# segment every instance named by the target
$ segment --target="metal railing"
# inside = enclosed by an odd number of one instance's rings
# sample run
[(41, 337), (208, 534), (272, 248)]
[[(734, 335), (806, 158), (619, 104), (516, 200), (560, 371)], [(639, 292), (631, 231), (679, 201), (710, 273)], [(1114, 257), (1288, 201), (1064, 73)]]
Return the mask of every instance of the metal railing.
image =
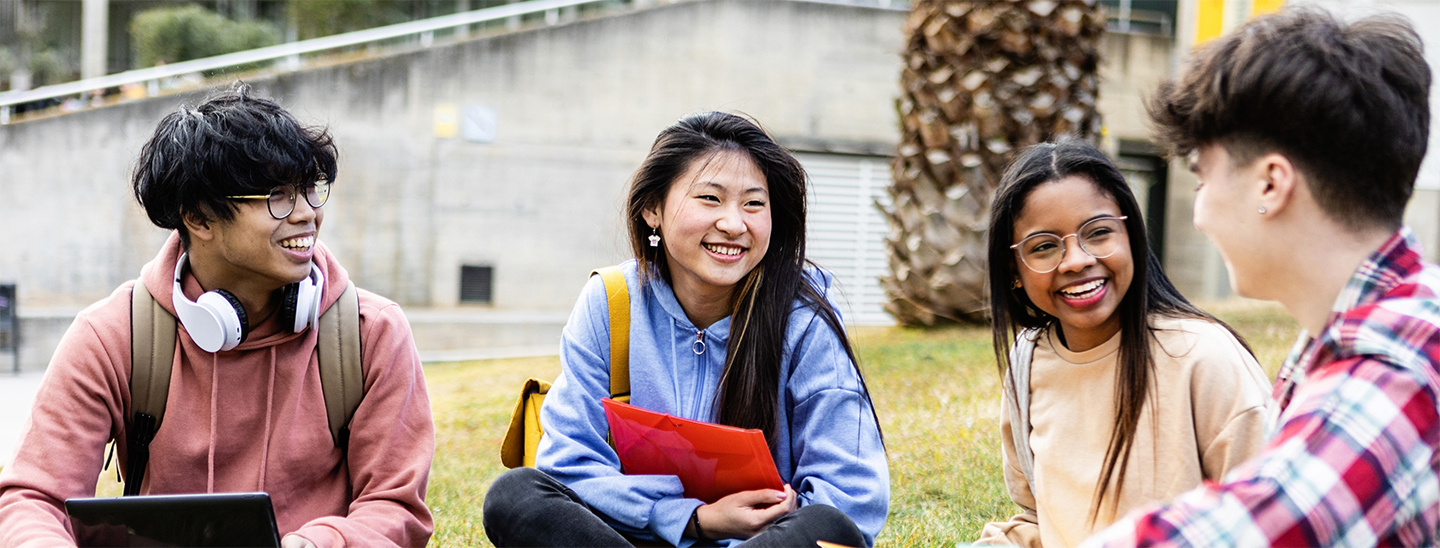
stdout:
[(869, 8), (875, 8), (883, 10), (904, 11), (908, 11), (912, 0), (792, 0), (794, 1)]
[(429, 45), (435, 31), (529, 15), (544, 14), (547, 23), (554, 24), (560, 21), (560, 10), (588, 4), (615, 3), (615, 0), (532, 0), (526, 2), (506, 5), (306, 40), (171, 64), (122, 72), (105, 76), (40, 87), (31, 90), (0, 92), (0, 124), (8, 124), (14, 105), (64, 97), (134, 84), (144, 84), (184, 75), (284, 59), (289, 60), (291, 70), (300, 69), (300, 55), (417, 35), (421, 35), (421, 44)]

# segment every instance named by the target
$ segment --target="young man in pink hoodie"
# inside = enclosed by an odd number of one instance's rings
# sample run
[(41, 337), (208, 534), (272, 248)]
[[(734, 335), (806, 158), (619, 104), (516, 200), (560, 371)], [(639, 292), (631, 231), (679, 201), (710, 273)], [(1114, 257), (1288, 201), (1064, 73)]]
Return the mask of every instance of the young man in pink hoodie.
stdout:
[[(425, 545), (434, 529), (424, 498), (434, 447), (434, 431), (422, 370), (406, 319), (395, 302), (359, 289), (364, 396), (349, 425), (348, 443), (337, 444), (330, 431), (317, 361), (317, 330), (294, 322), (296, 299), (284, 288), (305, 280), (319, 286), (319, 313), (337, 302), (349, 283), (346, 271), (317, 238), (330, 185), (336, 174), (335, 146), (325, 129), (303, 126), (274, 102), (253, 96), (244, 85), (166, 116), (142, 150), (133, 179), (134, 192), (154, 224), (175, 231), (139, 277), (79, 314), (65, 335), (50, 364), (13, 463), (0, 472), (0, 546), (74, 546), (63, 504), (68, 498), (93, 496), (107, 441), (126, 439), (131, 405), (131, 299), (133, 285), (143, 284), (161, 308), (175, 316), (179, 298), (229, 301), (239, 312), (239, 335), (208, 330), (187, 316), (191, 306), (182, 301), (166, 412), (149, 448), (149, 465), (140, 485), (143, 494), (263, 491), (270, 494), (285, 547)], [(121, 470), (127, 461), (126, 444), (118, 443)]]

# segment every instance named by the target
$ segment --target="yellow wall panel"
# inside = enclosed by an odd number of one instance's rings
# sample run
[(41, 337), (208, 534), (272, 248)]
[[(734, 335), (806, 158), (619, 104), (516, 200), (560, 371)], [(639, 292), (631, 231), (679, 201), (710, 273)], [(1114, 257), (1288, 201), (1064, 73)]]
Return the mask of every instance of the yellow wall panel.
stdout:
[(1199, 45), (1221, 35), (1224, 30), (1225, 0), (1197, 0), (1197, 7), (1196, 32), (1194, 44)]
[(1251, 13), (1251, 17), (1277, 12), (1284, 6), (1286, 0), (1252, 0)]

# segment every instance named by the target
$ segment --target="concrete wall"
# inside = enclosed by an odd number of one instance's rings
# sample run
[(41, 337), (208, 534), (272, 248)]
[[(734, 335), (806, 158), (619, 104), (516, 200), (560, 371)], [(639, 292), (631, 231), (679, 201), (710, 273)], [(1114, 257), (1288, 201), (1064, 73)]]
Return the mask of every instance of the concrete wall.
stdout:
[[(892, 105), (897, 94), (904, 12), (813, 3), (752, 0), (702, 0), (276, 76), (248, 79), (258, 93), (275, 97), (304, 120), (329, 125), (341, 150), (340, 174), (320, 237), (337, 253), (359, 284), (407, 305), (422, 351), (463, 351), (469, 346), (549, 346), (590, 270), (625, 258), (620, 219), (623, 186), (659, 131), (686, 113), (711, 109), (749, 112), (791, 148), (887, 154), (899, 138)], [(196, 103), (204, 91), (156, 98), (0, 127), (0, 259), (0, 281), (19, 282), (27, 369), (42, 368), (70, 314), (136, 275), (167, 235), (150, 224), (129, 194), (127, 179), (135, 154), (158, 120), (181, 102)], [(1149, 141), (1141, 100), (1174, 67), (1177, 49), (1167, 36), (1110, 33), (1104, 41), (1100, 103), (1111, 153), (1119, 140)], [(1184, 294), (1204, 300), (1229, 294), (1224, 268), (1212, 245), (1190, 225), (1194, 180), (1178, 162), (1170, 169), (1166, 268)], [(493, 143), (436, 135), (436, 112), (462, 112), (471, 107), (492, 108), (498, 115)], [(460, 264), (489, 264), (495, 268), (495, 305), (487, 307), (457, 305)], [(1421, 191), (1411, 205), (1412, 222), (1428, 245), (1439, 235), (1440, 191)]]
[[(340, 173), (321, 234), (359, 284), (408, 305), (454, 306), (461, 263), (491, 264), (495, 269), (495, 310), (568, 310), (590, 269), (625, 258), (620, 232), (621, 189), (661, 129), (687, 113), (710, 109), (749, 112), (781, 139), (819, 143), (893, 144), (898, 137), (893, 115), (904, 12), (799, 2), (720, 0), (674, 4), (622, 15), (249, 81), (259, 94), (276, 97), (302, 119), (329, 125), (341, 150)], [(127, 176), (137, 151), (160, 118), (181, 102), (196, 103), (204, 92), (170, 96), (0, 127), (0, 233), (11, 243), (0, 247), (0, 280), (18, 281), (22, 306), (83, 306), (135, 275), (166, 236), (148, 222), (129, 195)], [(492, 107), (498, 114), (496, 139), (488, 145), (435, 135), (436, 108)]]
[[(76, 311), (66, 310), (44, 310), (30, 312), (20, 318), (20, 347), (18, 351), (19, 365), (18, 369), (23, 372), (43, 371), (63, 335), (73, 320)], [(10, 348), (0, 352), (0, 374), (8, 373), (17, 368)]]
[(1171, 75), (1174, 53), (1173, 37), (1145, 34), (1124, 34), (1112, 32), (1106, 34), (1102, 43), (1100, 73), (1101, 84), (1097, 107), (1102, 114), (1107, 135), (1104, 144), (1114, 152), (1118, 140), (1150, 141), (1150, 131), (1142, 102), (1156, 86)]
[[(590, 268), (619, 261), (626, 255), (619, 222), (623, 185), (658, 131), (686, 113), (712, 108), (748, 112), (791, 147), (887, 153), (898, 137), (893, 111), (905, 12), (794, 2), (728, 0), (682, 3), (615, 17), (491, 38), (250, 81), (259, 93), (276, 97), (303, 119), (329, 125), (341, 148), (341, 172), (322, 235), (360, 284), (407, 305), (455, 307), (460, 264), (487, 264), (495, 266), (495, 310), (567, 310)], [(157, 120), (181, 102), (196, 103), (204, 92), (158, 98), (0, 128), (0, 230), (18, 244), (0, 248), (0, 280), (19, 281), (23, 306), (84, 306), (136, 274), (163, 239), (129, 197), (126, 177), (137, 150)], [(1100, 104), (1110, 139), (1148, 139), (1140, 98), (1170, 71), (1173, 47), (1165, 36), (1110, 34), (1104, 42)], [(485, 144), (435, 136), (436, 107), (461, 111), (474, 106), (496, 109), (496, 140)]]
[[(304, 121), (328, 125), (341, 151), (339, 174), (321, 235), (360, 285), (407, 305), (422, 351), (460, 351), (473, 347), (557, 345), (559, 327), (591, 270), (626, 258), (620, 220), (623, 188), (659, 131), (685, 114), (705, 110), (739, 111), (755, 116), (781, 141), (799, 148), (889, 153), (899, 136), (894, 116), (904, 11), (798, 2), (702, 0), (274, 76), (247, 78), (257, 94), (274, 97)], [(207, 92), (198, 90), (0, 127), (0, 253), (0, 280), (19, 283), (24, 369), (42, 369), (72, 314), (136, 275), (168, 235), (151, 225), (130, 194), (128, 178), (135, 156), (158, 120), (181, 103), (196, 104)], [(436, 133), (436, 111), (464, 112), (469, 107), (493, 108), (497, 115), (494, 142), (482, 143)], [(459, 269), (463, 263), (494, 266), (494, 306), (458, 306)]]

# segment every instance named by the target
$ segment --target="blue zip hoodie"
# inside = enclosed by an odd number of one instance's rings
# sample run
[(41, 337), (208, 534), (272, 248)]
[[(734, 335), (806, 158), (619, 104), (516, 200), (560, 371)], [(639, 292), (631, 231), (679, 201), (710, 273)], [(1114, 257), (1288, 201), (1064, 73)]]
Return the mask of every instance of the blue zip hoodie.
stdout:
[[(886, 521), (889, 499), (888, 465), (878, 429), (856, 372), (837, 335), (814, 310), (797, 302), (790, 315), (780, 375), (778, 422), (774, 458), (781, 478), (799, 493), (799, 505), (826, 504), (838, 508), (854, 521), (871, 545)], [(568, 486), (618, 531), (639, 538), (658, 539), (686, 548), (695, 540), (682, 537), (691, 515), (703, 501), (683, 497), (683, 488), (677, 476), (621, 475), (618, 457), (607, 443), (608, 424), (600, 400), (609, 396), (609, 319), (605, 288), (599, 276), (591, 276), (563, 331), (561, 352), (562, 372), (552, 387), (540, 411), (545, 432), (539, 446), (536, 467)], [(712, 404), (725, 361), (731, 318), (727, 317), (700, 331), (690, 322), (666, 281), (654, 277), (641, 286), (634, 259), (622, 265), (630, 293), (630, 353), (631, 405), (690, 419), (714, 421)], [(811, 268), (805, 275), (835, 307), (829, 292), (830, 274)]]

